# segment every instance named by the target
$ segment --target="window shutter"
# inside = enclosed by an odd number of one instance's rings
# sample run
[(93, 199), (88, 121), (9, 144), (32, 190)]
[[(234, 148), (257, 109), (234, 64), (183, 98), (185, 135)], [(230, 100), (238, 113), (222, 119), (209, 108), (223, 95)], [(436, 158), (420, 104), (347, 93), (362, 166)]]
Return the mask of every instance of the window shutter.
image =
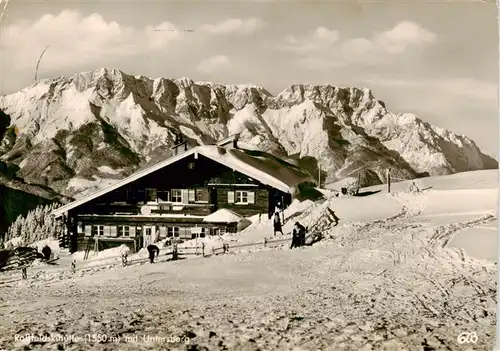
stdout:
[(179, 229), (180, 233), (180, 237), (189, 238), (193, 237), (192, 236), (191, 232), (191, 228), (187, 227), (180, 227)]
[(189, 202), (195, 202), (195, 191), (194, 189), (190, 189), (188, 193), (188, 198)]
[(160, 239), (166, 238), (167, 236), (167, 228), (164, 226), (160, 226), (160, 235), (159, 233)]
[(111, 234), (111, 226), (107, 225), (105, 226), (104, 227), (104, 231), (103, 235), (108, 236), (112, 235)]
[(210, 195), (209, 197), (210, 194), (208, 190), (207, 189), (203, 189), (201, 192), (201, 199), (199, 200), (203, 201), (207, 201), (207, 203), (210, 199)]
[(163, 191), (161, 196), (161, 200), (164, 200), (162, 201), (167, 202), (171, 201), (170, 196), (170, 192), (168, 191)]
[(181, 195), (182, 203), (184, 204), (188, 204), (189, 202), (189, 197), (188, 190), (186, 189), (182, 189), (181, 191)]
[(235, 194), (234, 191), (228, 191), (228, 203), (234, 203), (234, 198)]
[(117, 237), (117, 226), (110, 226), (110, 235), (113, 237)]
[(91, 236), (92, 232), (92, 226), (90, 225), (85, 225), (85, 236)]
[(255, 203), (255, 193), (253, 192), (249, 192), (247, 193), (248, 199), (248, 203), (253, 204)]
[(130, 229), (130, 237), (135, 237), (136, 235), (136, 228), (135, 226), (131, 226)]

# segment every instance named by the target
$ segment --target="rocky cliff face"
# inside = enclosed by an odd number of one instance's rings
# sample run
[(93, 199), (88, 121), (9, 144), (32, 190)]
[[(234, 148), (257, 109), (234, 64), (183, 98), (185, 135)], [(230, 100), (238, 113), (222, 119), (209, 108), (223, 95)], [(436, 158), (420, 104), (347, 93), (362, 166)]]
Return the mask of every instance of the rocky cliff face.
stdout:
[(178, 130), (193, 144), (208, 144), (234, 133), (241, 133), (240, 142), (293, 160), (316, 174), (319, 166), (327, 183), (359, 175), (365, 185), (383, 182), (389, 167), (393, 178), (408, 179), (424, 174), (437, 175), (498, 167), (497, 161), (483, 154), (470, 139), (428, 124), (409, 114), (394, 114), (387, 110), (385, 104), (375, 98), (370, 90), (349, 87), (294, 85), (274, 97), (262, 87), (246, 85), (222, 85), (209, 82), (194, 82), (186, 78), (172, 79), (131, 76), (117, 70), (100, 69), (67, 77), (43, 80), (14, 94), (0, 97), (0, 109), (5, 112), (0, 117), (0, 161), (15, 170), (15, 176), (28, 183), (45, 187), (67, 196), (81, 194), (109, 184), (140, 167), (168, 156)]

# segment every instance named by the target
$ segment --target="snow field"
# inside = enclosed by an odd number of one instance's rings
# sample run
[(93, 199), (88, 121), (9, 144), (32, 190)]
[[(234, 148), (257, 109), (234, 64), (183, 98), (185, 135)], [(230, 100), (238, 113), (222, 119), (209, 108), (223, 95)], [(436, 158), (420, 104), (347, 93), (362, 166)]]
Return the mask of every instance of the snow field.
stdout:
[[(346, 197), (313, 203), (294, 203), (285, 213), (285, 217), (296, 216), (284, 225), (287, 233), (296, 219), (305, 225), (313, 225), (325, 216), (326, 205), (333, 209), (341, 220), (338, 226), (324, 229), (328, 238), (312, 246), (298, 249), (262, 249), (214, 257), (96, 271), (72, 278), (45, 282), (28, 281), (1, 288), (5, 291), (0, 313), (11, 316), (2, 325), (5, 332), (0, 335), (0, 344), (15, 350), (25, 346), (14, 343), (12, 336), (17, 332), (78, 333), (97, 333), (122, 336), (121, 341), (110, 343), (73, 343), (71, 349), (123, 350), (186, 349), (185, 345), (125, 341), (123, 335), (190, 336), (190, 347), (211, 349), (320, 350), (421, 350), (424, 346), (430, 349), (458, 349), (457, 336), (465, 330), (475, 330), (479, 338), (474, 350), (490, 350), (494, 341), (496, 295), (496, 264), (480, 257), (482, 250), (473, 258), (471, 243), (479, 242), (478, 232), (494, 232), (497, 203), (495, 199), (496, 187), (477, 189), (467, 185), (472, 180), (484, 185), (488, 173), (476, 172), (474, 176), (452, 177), (438, 180), (448, 188), (443, 190), (436, 181), (433, 188), (417, 194), (409, 194), (396, 189), (394, 194), (380, 193), (360, 198)], [(253, 216), (252, 225), (240, 233), (222, 237), (232, 243), (259, 240), (272, 234), (272, 222), (265, 217)], [(453, 248), (447, 244), (462, 235), (473, 237), (460, 248)], [(441, 223), (436, 218), (452, 218), (453, 222)], [(46, 343), (44, 347), (57, 347), (56, 343)]]

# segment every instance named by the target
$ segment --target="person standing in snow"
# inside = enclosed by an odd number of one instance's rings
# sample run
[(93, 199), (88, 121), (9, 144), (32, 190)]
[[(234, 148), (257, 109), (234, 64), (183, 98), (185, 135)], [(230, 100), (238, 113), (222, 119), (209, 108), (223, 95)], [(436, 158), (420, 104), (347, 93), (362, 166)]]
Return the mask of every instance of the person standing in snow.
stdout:
[(301, 246), (305, 246), (306, 236), (306, 228), (300, 224), (301, 223), (296, 222), (296, 225), (298, 229), (299, 245)]
[(273, 220), (274, 224), (273, 222), (274, 231), (274, 235), (276, 235), (276, 232), (280, 232), (283, 236), (281, 221), (280, 217), (279, 212), (276, 212)]
[(299, 247), (305, 245), (305, 227), (304, 227), (298, 222), (296, 222), (293, 230), (292, 237), (292, 243), (290, 248)]
[(154, 263), (154, 257), (159, 255), (159, 248), (155, 245), (152, 244), (147, 246), (147, 251), (148, 249), (149, 255), (150, 263)]
[[(276, 208), (276, 212), (278, 212), (281, 216), (281, 222), (283, 223), (285, 222), (284, 215), (284, 207), (283, 202), (278, 202)], [(283, 201), (283, 196), (282, 199)]]

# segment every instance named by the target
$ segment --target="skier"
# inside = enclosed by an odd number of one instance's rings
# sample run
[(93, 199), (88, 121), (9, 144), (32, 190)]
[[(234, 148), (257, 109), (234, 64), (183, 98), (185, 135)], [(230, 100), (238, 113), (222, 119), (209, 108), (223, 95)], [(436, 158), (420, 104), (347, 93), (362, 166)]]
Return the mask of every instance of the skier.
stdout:
[(280, 217), (279, 212), (276, 212), (274, 218), (274, 225), (273, 223), (274, 229), (274, 235), (276, 235), (276, 232), (280, 232), (283, 236), (281, 221)]
[(330, 220), (334, 221), (335, 222), (335, 226), (337, 226), (340, 219), (336, 216), (335, 212), (328, 207), (327, 208), (327, 209), (329, 216), (328, 216)]
[(154, 263), (154, 257), (159, 255), (159, 248), (155, 245), (152, 244), (147, 246), (147, 251), (148, 249), (149, 255), (150, 263)]

